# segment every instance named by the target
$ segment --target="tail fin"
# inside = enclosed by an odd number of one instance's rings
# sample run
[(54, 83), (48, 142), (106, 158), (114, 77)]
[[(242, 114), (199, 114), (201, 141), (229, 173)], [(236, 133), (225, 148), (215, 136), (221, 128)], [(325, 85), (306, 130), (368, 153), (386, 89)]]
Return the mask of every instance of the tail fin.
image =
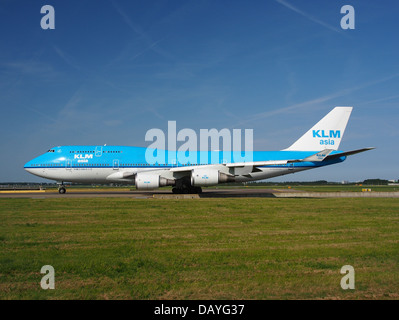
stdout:
[(288, 148), (284, 150), (288, 151), (317, 151), (327, 149), (338, 150), (342, 138), (353, 107), (336, 107), (331, 111), (292, 145)]

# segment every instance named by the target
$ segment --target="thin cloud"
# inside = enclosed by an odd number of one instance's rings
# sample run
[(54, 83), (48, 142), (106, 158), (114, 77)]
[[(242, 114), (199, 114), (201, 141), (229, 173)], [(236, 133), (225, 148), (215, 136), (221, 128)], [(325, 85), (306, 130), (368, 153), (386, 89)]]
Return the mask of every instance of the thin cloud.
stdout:
[(341, 91), (340, 93), (337, 93), (325, 96), (310, 100), (300, 103), (294, 104), (290, 106), (269, 111), (255, 114), (248, 118), (240, 122), (237, 126), (238, 127), (239, 127), (247, 123), (270, 117), (279, 114), (289, 113), (289, 112), (300, 108), (309, 107), (314, 105), (318, 105), (325, 102), (342, 95)]
[(133, 60), (142, 55), (147, 51), (149, 50), (153, 50), (156, 45), (161, 41), (164, 39), (162, 39), (157, 41), (156, 41), (151, 44), (147, 45), (149, 46), (143, 50), (132, 57), (130, 60)]
[(145, 33), (138, 27), (135, 25), (129, 17), (114, 0), (112, 3), (118, 14), (122, 17), (124, 21), (130, 28), (132, 30), (140, 36), (146, 39), (147, 37)]
[(49, 115), (48, 113), (40, 112), (42, 111), (35, 109), (37, 108), (33, 108), (29, 106), (27, 106), (26, 109), (31, 111), (35, 113), (44, 118), (46, 118), (52, 122), (55, 123), (57, 120)]
[(15, 74), (24, 75), (29, 75), (42, 76), (52, 74), (54, 73), (54, 70), (52, 66), (48, 64), (34, 61), (11, 61), (13, 62), (8, 62), (0, 64), (2, 65), (0, 66), (4, 68), (8, 71), (12, 71), (14, 75)]
[(397, 99), (399, 98), (399, 95), (395, 95), (393, 96), (385, 97), (369, 101), (361, 103), (363, 104), (361, 105), (371, 104), (375, 103), (384, 102)]
[(121, 16), (123, 20), (129, 27), (132, 31), (138, 35), (140, 39), (141, 39), (145, 42), (146, 46), (146, 48), (134, 56), (133, 57), (132, 59), (134, 59), (146, 52), (146, 51), (151, 50), (156, 53), (166, 58), (171, 58), (171, 56), (158, 47), (158, 43), (163, 40), (163, 39), (155, 41), (151, 39), (151, 37), (138, 26), (139, 25), (134, 24), (130, 17), (126, 14), (122, 8), (114, 1), (112, 1), (112, 4), (116, 10), (117, 13)]
[(393, 79), (399, 77), (399, 73), (397, 73), (392, 75), (373, 81), (357, 86), (350, 88), (341, 90), (337, 92), (314, 99), (299, 103), (283, 108), (276, 109), (271, 111), (264, 112), (255, 114), (240, 122), (237, 126), (241, 126), (244, 124), (266, 118), (274, 115), (288, 113), (297, 109), (302, 108), (318, 105), (336, 98), (345, 96), (353, 92), (373, 86)]
[(77, 70), (80, 71), (81, 68), (74, 62), (73, 58), (72, 58), (62, 50), (59, 47), (55, 46), (53, 48), (54, 50), (61, 59), (65, 61), (68, 65)]
[(295, 7), (287, 2), (283, 0), (275, 0), (275, 1), (289, 9), (301, 15), (309, 20), (318, 24), (332, 31), (336, 32), (341, 33), (341, 30), (324, 22), (309, 14)]

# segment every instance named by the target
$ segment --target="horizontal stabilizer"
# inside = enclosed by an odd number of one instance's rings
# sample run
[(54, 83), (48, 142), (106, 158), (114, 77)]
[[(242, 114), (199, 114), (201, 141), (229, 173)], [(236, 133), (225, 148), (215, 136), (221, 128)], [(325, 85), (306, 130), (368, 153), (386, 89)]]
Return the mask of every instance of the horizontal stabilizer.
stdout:
[(334, 149), (326, 149), (322, 151), (308, 157), (303, 159), (302, 161), (317, 162), (323, 161), (333, 150)]
[(368, 147), (370, 148), (366, 148), (354, 150), (346, 152), (338, 153), (332, 155), (328, 155), (325, 159), (326, 160), (330, 160), (341, 157), (346, 156), (347, 156), (363, 152), (368, 151), (376, 148), (374, 147)]

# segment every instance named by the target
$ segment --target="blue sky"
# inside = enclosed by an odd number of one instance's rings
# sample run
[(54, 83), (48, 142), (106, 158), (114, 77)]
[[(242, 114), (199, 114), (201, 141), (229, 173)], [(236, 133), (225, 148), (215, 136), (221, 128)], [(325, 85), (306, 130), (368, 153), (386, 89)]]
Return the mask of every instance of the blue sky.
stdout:
[[(381, 1), (374, 0), (324, 1), (317, 0), (207, 1), (185, 1), (62, 0), (36, 1), (1, 0), (0, 5), (1, 46), (0, 55), (0, 150), (0, 181), (45, 181), (23, 171), (23, 164), (54, 146), (63, 145), (118, 145), (149, 146), (143, 137), (150, 128), (166, 129), (168, 120), (177, 120), (177, 129), (192, 128), (198, 132), (202, 128), (254, 129), (254, 150), (279, 150), (289, 146), (335, 106), (355, 106), (340, 148), (346, 150), (372, 146), (377, 150), (349, 157), (343, 164), (283, 177), (275, 180), (306, 180), (355, 181), (370, 178), (398, 179), (399, 101), (399, 3), (393, 0)], [(55, 30), (44, 30), (40, 28), (41, 8), (46, 3), (55, 7)], [(355, 10), (355, 30), (344, 30), (340, 28), (341, 6), (351, 4)]]

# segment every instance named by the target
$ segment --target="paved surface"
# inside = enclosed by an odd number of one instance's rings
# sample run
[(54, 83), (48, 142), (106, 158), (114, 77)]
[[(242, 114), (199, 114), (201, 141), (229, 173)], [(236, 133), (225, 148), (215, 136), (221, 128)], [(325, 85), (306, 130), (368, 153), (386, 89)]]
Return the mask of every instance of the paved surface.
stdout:
[(63, 194), (60, 194), (56, 191), (49, 192), (39, 191), (31, 192), (33, 191), (0, 192), (0, 198), (80, 198), (107, 197), (149, 198), (187, 198), (234, 197), (273, 197), (273, 193), (278, 192), (277, 190), (268, 189), (210, 189), (205, 191), (200, 195), (192, 194), (174, 194), (169, 190), (145, 191), (73, 191), (73, 189), (67, 189), (67, 193)]
[(36, 199), (59, 198), (84, 198), (107, 197), (127, 198), (146, 199), (150, 198), (171, 199), (213, 198), (261, 197), (284, 198), (330, 198), (353, 197), (376, 197), (380, 198), (395, 197), (399, 197), (399, 192), (306, 192), (294, 190), (264, 189), (236, 188), (232, 189), (208, 189), (199, 195), (190, 195), (186, 194), (176, 195), (169, 190), (147, 191), (73, 191), (73, 189), (69, 189), (66, 194), (60, 194), (56, 191), (52, 192), (23, 190), (6, 192), (0, 191), (0, 198), (31, 198)]

